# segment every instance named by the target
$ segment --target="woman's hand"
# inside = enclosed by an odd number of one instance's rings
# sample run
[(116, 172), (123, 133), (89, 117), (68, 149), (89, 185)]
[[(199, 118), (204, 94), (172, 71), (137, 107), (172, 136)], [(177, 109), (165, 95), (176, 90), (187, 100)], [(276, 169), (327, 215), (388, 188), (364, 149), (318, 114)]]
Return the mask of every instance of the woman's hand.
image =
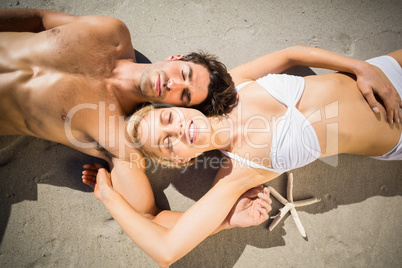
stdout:
[(358, 87), (374, 112), (379, 114), (379, 107), (381, 104), (375, 99), (374, 92), (380, 97), (384, 104), (387, 114), (388, 122), (392, 124), (393, 122), (400, 123), (402, 120), (402, 110), (401, 112), (402, 105), (401, 98), (395, 88), (388, 79), (383, 72), (379, 71), (377, 67), (365, 62), (362, 62), (358, 72), (356, 73), (357, 79), (357, 83)]
[(85, 169), (82, 173), (82, 181), (86, 184), (93, 188), (95, 196), (99, 201), (103, 202), (107, 198), (109, 193), (114, 190), (112, 186), (110, 173), (101, 165), (97, 163), (93, 164), (87, 164), (82, 167)]
[(270, 194), (269, 190), (261, 185), (261, 186), (253, 188), (244, 193), (237, 201), (226, 219), (227, 223), (230, 227), (246, 227), (258, 225), (266, 221), (269, 217), (268, 213), (272, 210), (271, 205), (272, 201), (270, 198)]

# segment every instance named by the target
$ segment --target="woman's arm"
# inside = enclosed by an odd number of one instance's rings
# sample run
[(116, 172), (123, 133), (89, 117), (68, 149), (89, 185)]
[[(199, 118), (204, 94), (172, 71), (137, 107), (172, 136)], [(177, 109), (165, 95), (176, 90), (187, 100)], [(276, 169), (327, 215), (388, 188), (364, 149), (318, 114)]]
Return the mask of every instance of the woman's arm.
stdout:
[(290, 67), (298, 65), (322, 68), (351, 73), (357, 75), (357, 83), (359, 88), (374, 112), (379, 113), (379, 104), (375, 98), (374, 93), (378, 94), (383, 101), (386, 109), (389, 123), (401, 121), (398, 111), (401, 104), (401, 99), (398, 94), (394, 94), (396, 91), (392, 84), (382, 78), (371, 65), (363, 61), (354, 59), (321, 49), (317, 48), (302, 46), (295, 46), (283, 50), (266, 55), (250, 62), (239, 66), (230, 71), (236, 85), (249, 80), (255, 80), (270, 73), (281, 73)]
[[(147, 176), (144, 169), (145, 165), (143, 157), (139, 157), (136, 161), (129, 162), (114, 158), (110, 161), (111, 173), (111, 179), (113, 187), (135, 210), (143, 216), (150, 219), (154, 222), (167, 228), (171, 228), (181, 216), (182, 212), (163, 210), (158, 209), (156, 205), (153, 192)], [(262, 209), (267, 213), (271, 210), (270, 203), (269, 192), (267, 188), (264, 188), (260, 185), (249, 190), (240, 197), (227, 218), (214, 232), (215, 233), (225, 229), (236, 227), (247, 227), (257, 225), (266, 220), (258, 217)], [(85, 164), (82, 178), (85, 183), (94, 188), (96, 181), (96, 177), (99, 164)]]
[(239, 66), (231, 70), (230, 72), (236, 84), (244, 82), (240, 80), (255, 80), (270, 73), (281, 73), (290, 67), (298, 65), (322, 68), (352, 73), (361, 73), (363, 68), (361, 65), (366, 65), (365, 62), (347, 57), (328, 51), (318, 48), (303, 46), (293, 46), (258, 58), (248, 63)]
[[(99, 169), (95, 186), (95, 197), (102, 202), (129, 237), (161, 266), (167, 266), (186, 254), (213, 232), (225, 219), (238, 198), (244, 191), (260, 183), (264, 178), (256, 179), (259, 174), (250, 168), (239, 173), (232, 172), (227, 176), (224, 175), (208, 193), (203, 197), (178, 219), (175, 225), (169, 229), (161, 226), (143, 217), (126, 202), (125, 199), (112, 188), (111, 183), (110, 176), (105, 169)], [(268, 218), (267, 211), (264, 216), (265, 220)]]
[[(171, 229), (163, 227), (143, 217), (132, 208), (111, 186), (109, 174), (102, 168), (98, 172), (95, 194), (96, 198), (102, 202), (114, 218), (133, 242), (143, 250), (162, 267), (168, 266), (172, 263), (186, 254), (216, 229), (225, 218), (236, 199), (235, 194), (224, 194), (227, 193), (232, 193), (232, 191), (221, 189), (220, 185), (217, 185), (211, 190), (184, 214), (182, 216)], [(218, 211), (223, 211), (223, 213), (215, 213)]]

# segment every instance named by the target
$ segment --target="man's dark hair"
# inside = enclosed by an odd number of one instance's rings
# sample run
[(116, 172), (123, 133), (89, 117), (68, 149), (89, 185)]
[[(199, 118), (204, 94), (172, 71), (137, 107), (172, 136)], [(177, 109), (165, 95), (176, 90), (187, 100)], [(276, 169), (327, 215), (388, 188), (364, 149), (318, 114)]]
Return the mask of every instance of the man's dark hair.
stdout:
[(224, 64), (220, 62), (216, 56), (201, 51), (189, 53), (178, 60), (192, 62), (203, 66), (209, 71), (210, 82), (208, 86), (208, 94), (206, 99), (201, 103), (191, 107), (199, 110), (207, 116), (213, 116), (222, 115), (229, 112), (237, 103), (237, 94), (235, 91), (234, 83)]

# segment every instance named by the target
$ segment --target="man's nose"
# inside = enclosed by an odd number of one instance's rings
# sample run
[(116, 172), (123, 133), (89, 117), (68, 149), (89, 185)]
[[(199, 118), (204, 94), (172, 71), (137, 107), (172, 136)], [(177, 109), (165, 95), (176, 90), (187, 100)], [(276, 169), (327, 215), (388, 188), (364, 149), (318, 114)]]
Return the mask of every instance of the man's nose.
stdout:
[(167, 86), (169, 91), (172, 90), (178, 90), (182, 89), (186, 86), (184, 81), (182, 81), (175, 79), (169, 79), (168, 82)]

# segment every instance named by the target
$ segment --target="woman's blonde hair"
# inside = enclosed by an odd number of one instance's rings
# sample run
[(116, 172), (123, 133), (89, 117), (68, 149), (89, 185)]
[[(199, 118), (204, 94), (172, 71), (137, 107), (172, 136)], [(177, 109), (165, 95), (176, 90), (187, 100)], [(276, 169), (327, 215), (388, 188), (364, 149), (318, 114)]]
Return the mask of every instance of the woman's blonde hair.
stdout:
[(178, 163), (173, 160), (169, 158), (156, 156), (156, 154), (146, 149), (144, 145), (141, 141), (141, 136), (138, 130), (139, 126), (141, 122), (150, 112), (156, 110), (154, 109), (159, 109), (169, 107), (173, 107), (172, 105), (160, 104), (149, 104), (136, 111), (130, 118), (127, 125), (127, 131), (131, 139), (135, 146), (143, 155), (145, 157), (154, 162), (168, 167), (181, 168), (194, 164), (195, 160), (194, 158), (189, 161), (185, 163)]

